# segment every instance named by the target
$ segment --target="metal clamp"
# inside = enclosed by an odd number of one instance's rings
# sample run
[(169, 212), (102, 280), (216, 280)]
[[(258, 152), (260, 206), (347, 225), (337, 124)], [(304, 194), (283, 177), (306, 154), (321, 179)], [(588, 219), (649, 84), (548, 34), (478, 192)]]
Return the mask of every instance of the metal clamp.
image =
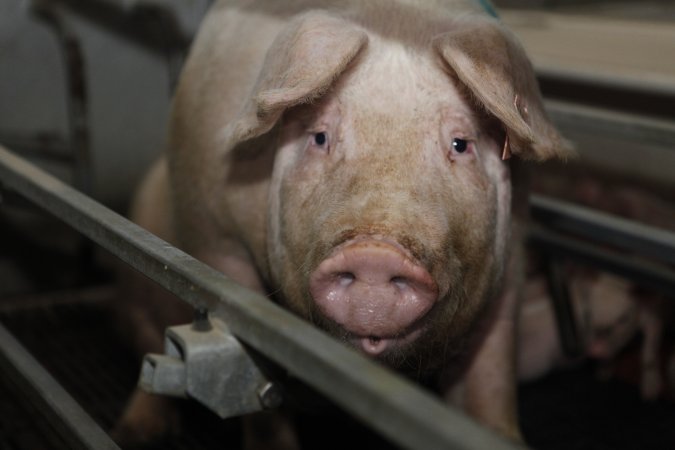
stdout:
[(146, 391), (157, 394), (195, 399), (223, 418), (233, 417), (280, 406), (282, 399), (280, 388), (268, 380), (236, 338), (230, 332), (221, 320), (202, 317), (192, 324), (171, 327), (166, 330), (165, 341), (165, 355), (149, 354), (145, 356), (140, 374), (139, 386)]

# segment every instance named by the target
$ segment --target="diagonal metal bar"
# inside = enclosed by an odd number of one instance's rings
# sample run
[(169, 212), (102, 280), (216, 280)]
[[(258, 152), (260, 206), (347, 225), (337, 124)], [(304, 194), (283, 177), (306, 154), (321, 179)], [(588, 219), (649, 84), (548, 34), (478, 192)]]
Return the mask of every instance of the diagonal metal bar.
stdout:
[(394, 442), (405, 448), (426, 450), (455, 448), (472, 449), (509, 449), (517, 446), (484, 429), (467, 417), (401, 377), (365, 358), (262, 296), (240, 286), (216, 271), (170, 245), (8, 151), (0, 146), (0, 179), (2, 183), (63, 220), (120, 258), (196, 308), (205, 308), (223, 319), (235, 336), (291, 373)]
[(28, 397), (29, 400), (68, 444), (69, 448), (76, 449), (107, 450), (120, 450), (112, 440), (59, 384), (54, 379), (20, 344), (4, 327), (0, 324), (0, 370), (7, 373)]

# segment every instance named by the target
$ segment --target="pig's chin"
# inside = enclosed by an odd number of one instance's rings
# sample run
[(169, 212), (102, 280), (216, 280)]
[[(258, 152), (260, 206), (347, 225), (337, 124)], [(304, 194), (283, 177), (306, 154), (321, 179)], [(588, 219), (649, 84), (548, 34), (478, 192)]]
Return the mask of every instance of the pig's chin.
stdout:
[(471, 326), (470, 321), (460, 317), (458, 306), (466, 303), (466, 299), (450, 295), (438, 302), (424, 315), (396, 334), (388, 335), (349, 331), (349, 325), (342, 325), (321, 313), (317, 308), (311, 308), (307, 317), (317, 326), (364, 355), (414, 378), (418, 378), (437, 370), (450, 360), (463, 353), (465, 344), (464, 335)]
[(429, 317), (433, 316), (433, 308), (429, 313), (403, 330), (391, 335), (379, 335), (375, 333), (357, 333), (349, 330), (348, 326), (341, 325), (323, 316), (317, 321), (319, 326), (334, 336), (367, 356), (381, 361), (393, 367), (399, 366), (401, 361), (410, 353), (420, 339), (427, 335), (430, 327)]

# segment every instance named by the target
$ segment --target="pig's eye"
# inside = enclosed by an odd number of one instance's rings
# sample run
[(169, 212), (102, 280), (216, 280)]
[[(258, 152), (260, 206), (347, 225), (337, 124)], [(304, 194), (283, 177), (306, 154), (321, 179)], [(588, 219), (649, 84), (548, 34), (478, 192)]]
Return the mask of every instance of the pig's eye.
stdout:
[(313, 144), (319, 147), (323, 147), (327, 145), (328, 139), (328, 135), (324, 132), (318, 132), (313, 135)]
[(452, 142), (452, 144), (453, 150), (457, 153), (461, 153), (459, 154), (466, 152), (469, 148), (469, 141), (462, 139), (458, 138), (454, 138)]
[(308, 137), (307, 148), (313, 152), (320, 154), (326, 155), (330, 153), (331, 140), (329, 135), (327, 131), (322, 131), (316, 132), (310, 131)]

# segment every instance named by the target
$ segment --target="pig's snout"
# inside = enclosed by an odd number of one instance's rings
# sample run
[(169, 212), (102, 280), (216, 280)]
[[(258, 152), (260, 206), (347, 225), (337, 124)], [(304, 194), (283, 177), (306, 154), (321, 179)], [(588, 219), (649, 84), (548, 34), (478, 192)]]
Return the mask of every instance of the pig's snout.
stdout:
[(316, 304), (325, 316), (345, 329), (365, 352), (376, 355), (384, 351), (394, 342), (399, 340), (406, 341), (414, 338), (421, 326), (421, 321), (437, 300), (439, 291), (436, 283), (427, 270), (412, 259), (408, 252), (398, 245), (373, 238), (347, 243), (322, 262), (310, 277), (310, 292)]

